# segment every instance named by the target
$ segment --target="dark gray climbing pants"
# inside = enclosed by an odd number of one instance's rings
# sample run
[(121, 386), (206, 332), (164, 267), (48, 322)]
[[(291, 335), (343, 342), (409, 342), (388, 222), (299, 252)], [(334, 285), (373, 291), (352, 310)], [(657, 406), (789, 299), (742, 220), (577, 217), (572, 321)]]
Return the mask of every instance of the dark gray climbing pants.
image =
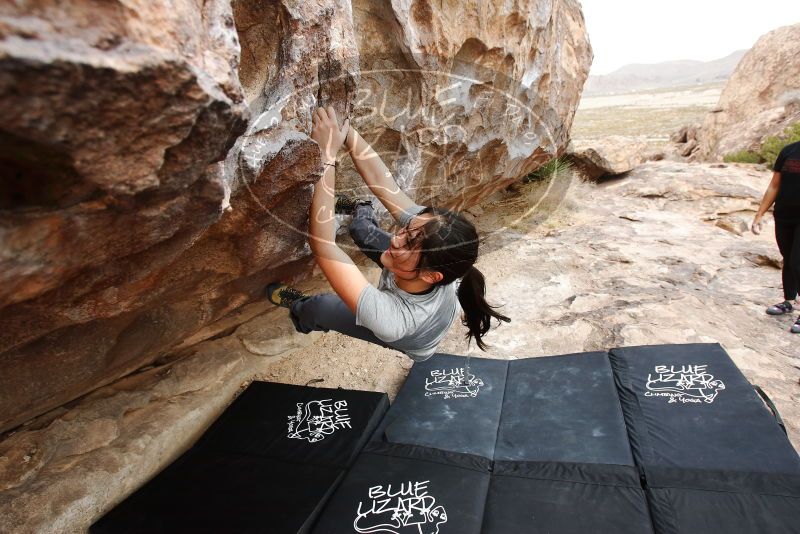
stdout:
[[(365, 327), (356, 325), (355, 315), (336, 293), (326, 293), (295, 301), (290, 308), (290, 316), (297, 331), (304, 333), (333, 330), (386, 348), (394, 348), (376, 337), (372, 331)], [(356, 205), (348, 230), (353, 240), (363, 253), (382, 267), (380, 256), (390, 245), (391, 234), (383, 230), (379, 226), (371, 203)]]

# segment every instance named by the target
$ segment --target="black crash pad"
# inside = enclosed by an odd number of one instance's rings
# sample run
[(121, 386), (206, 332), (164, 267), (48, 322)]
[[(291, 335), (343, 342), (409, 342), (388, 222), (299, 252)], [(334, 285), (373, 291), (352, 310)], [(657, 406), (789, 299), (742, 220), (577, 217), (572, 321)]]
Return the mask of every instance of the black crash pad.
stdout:
[(691, 470), (663, 468), (649, 468), (647, 472), (648, 488), (647, 492), (653, 523), (657, 534), (751, 534), (758, 533), (781, 534), (800, 534), (800, 476), (769, 473), (746, 473), (726, 471)]
[(381, 393), (336, 389), (306, 387), (266, 382), (254, 382), (220, 417), (198, 442), (198, 446), (238, 454), (251, 454), (300, 463), (343, 468), (349, 466), (380, 422), (389, 406), (387, 395)]
[(487, 534), (525, 533), (530, 534), (582, 534), (591, 533), (644, 534), (653, 533), (646, 500), (636, 469), (630, 466), (589, 464), (562, 462), (496, 462), (487, 499), (482, 533)]
[(480, 455), (490, 460), (493, 456), (502, 405), (508, 365), (508, 361), (479, 358), (470, 358), (470, 375), (465, 382), (462, 378), (466, 365), (466, 357), (444, 354), (436, 354), (428, 360), (414, 364), (405, 382), (376, 434), (376, 439), (394, 443), (417, 445), (463, 453)]
[(415, 363), (406, 381), (376, 434), (378, 439), (389, 442), (411, 444), (482, 456), (497, 460), (591, 462), (625, 465), (633, 465), (628, 439), (607, 353), (590, 353), (509, 361), (478, 358), (470, 358), (471, 375), (464, 385), (462, 377), (466, 364), (466, 357), (438, 354), (425, 362)]
[(371, 435), (388, 407), (388, 398), (381, 393), (305, 387), (254, 381), (234, 402), (189, 451), (92, 526), (92, 532), (307, 532), (322, 506)]
[(90, 533), (198, 533), (242, 532), (284, 533), (307, 532), (324, 503), (343, 475), (342, 469), (287, 462), (251, 455), (234, 454), (204, 449), (192, 449), (92, 526)]
[(365, 533), (400, 534), (445, 534), (449, 532), (461, 534), (478, 534), (481, 530), (485, 501), (490, 479), (490, 461), (481, 457), (409, 445), (371, 442), (366, 447), (328, 503), (313, 531), (316, 534)]
[(472, 533), (497, 534), (517, 533), (582, 534), (588, 532), (611, 532), (622, 534), (649, 534), (653, 532), (644, 495), (637, 470), (630, 466), (581, 464), (558, 462), (491, 462), (483, 457), (408, 445), (373, 442), (367, 445), (357, 461), (326, 506), (313, 532), (317, 534), (371, 533), (400, 534), (468, 534)]
[(515, 360), (510, 362), (494, 460), (545, 461), (633, 465), (627, 434), (608, 356), (604, 351), (589, 353)]
[(770, 473), (800, 474), (800, 459), (776, 421), (748, 382), (719, 344), (687, 344), (632, 347), (612, 349), (611, 358), (633, 454), (637, 463), (645, 468), (656, 467)]

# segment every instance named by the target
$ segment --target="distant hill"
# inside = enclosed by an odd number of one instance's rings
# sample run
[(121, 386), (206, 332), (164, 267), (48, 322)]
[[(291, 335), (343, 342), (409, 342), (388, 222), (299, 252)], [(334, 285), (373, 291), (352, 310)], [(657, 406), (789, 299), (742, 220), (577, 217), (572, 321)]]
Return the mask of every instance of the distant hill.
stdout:
[(584, 95), (617, 94), (652, 89), (656, 89), (724, 81), (728, 79), (747, 50), (740, 50), (720, 59), (706, 62), (690, 60), (673, 61), (651, 64), (630, 64), (606, 75), (590, 75), (584, 87)]

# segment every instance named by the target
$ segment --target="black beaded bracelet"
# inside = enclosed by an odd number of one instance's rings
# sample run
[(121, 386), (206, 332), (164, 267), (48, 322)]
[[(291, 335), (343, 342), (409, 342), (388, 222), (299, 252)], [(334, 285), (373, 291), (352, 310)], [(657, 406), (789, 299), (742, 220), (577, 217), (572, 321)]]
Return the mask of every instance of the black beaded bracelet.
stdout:
[(323, 162), (323, 165), (328, 166), (333, 166), (335, 169), (337, 165), (337, 162), (334, 161), (333, 163), (327, 162)]

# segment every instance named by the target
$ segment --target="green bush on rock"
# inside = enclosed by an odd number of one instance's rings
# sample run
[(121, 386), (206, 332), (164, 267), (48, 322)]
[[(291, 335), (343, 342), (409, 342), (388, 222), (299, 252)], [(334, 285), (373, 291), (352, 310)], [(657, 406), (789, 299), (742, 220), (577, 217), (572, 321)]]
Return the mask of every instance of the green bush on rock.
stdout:
[(758, 153), (745, 150), (744, 150), (733, 153), (727, 154), (723, 157), (723, 161), (727, 163), (761, 163), (762, 161), (761, 157)]
[(763, 161), (771, 164), (776, 160), (779, 153), (786, 145), (800, 141), (800, 121), (784, 130), (783, 134), (779, 136), (769, 136), (764, 142), (761, 148), (760, 155)]
[(746, 163), (766, 163), (771, 165), (776, 159), (781, 150), (787, 145), (795, 142), (800, 141), (800, 121), (785, 129), (782, 134), (775, 136), (770, 136), (766, 138), (758, 152), (744, 150), (728, 154), (723, 157), (723, 162)]

